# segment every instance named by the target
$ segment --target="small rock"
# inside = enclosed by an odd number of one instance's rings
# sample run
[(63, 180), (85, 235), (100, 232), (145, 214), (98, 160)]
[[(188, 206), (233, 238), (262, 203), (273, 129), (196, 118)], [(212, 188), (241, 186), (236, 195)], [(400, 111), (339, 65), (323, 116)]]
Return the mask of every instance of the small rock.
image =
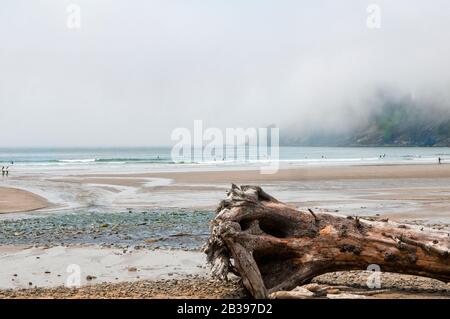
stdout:
[(147, 239), (146, 238), (145, 243), (153, 243), (158, 241), (161, 239), (156, 238), (158, 239)]
[(339, 294), (340, 292), (340, 290), (335, 288), (331, 288), (326, 290), (327, 294)]
[(304, 288), (312, 292), (315, 292), (321, 289), (322, 288), (319, 284), (315, 283), (311, 283), (303, 286), (301, 287)]
[(300, 287), (296, 287), (291, 291), (278, 291), (270, 294), (269, 297), (271, 299), (308, 299), (313, 298), (314, 294), (310, 291), (304, 288)]

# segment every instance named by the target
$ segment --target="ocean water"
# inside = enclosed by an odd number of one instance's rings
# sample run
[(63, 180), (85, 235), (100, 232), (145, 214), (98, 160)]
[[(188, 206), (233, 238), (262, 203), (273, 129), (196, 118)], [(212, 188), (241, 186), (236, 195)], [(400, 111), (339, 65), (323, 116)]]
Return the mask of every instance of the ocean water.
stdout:
[(220, 168), (257, 166), (272, 160), (279, 160), (282, 165), (290, 166), (307, 165), (315, 165), (406, 164), (437, 163), (439, 157), (445, 162), (450, 162), (450, 148), (444, 147), (308, 147), (280, 147), (278, 155), (274, 154), (270, 157), (258, 154), (257, 149), (250, 149), (243, 146), (234, 150), (242, 156), (231, 156), (230, 149), (225, 150), (224, 155), (218, 155), (202, 156), (201, 150), (193, 150), (191, 158), (185, 158), (181, 161), (172, 159), (170, 147), (124, 148), (30, 148), (12, 149), (0, 148), (0, 165), (21, 170), (70, 169), (88, 169), (99, 170), (110, 169), (114, 171), (133, 168), (137, 170), (144, 168), (153, 171), (168, 171), (190, 169), (201, 167)]

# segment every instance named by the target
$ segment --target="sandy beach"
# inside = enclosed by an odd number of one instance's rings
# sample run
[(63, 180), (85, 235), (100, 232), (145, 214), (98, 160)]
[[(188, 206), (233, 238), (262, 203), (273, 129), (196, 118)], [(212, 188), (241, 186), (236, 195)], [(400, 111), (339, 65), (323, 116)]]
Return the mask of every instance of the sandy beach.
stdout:
[[(126, 281), (174, 279), (185, 278), (189, 275), (207, 277), (208, 273), (206, 269), (204, 254), (199, 252), (175, 250), (170, 251), (164, 250), (146, 250), (130, 248), (121, 249), (115, 248), (104, 248), (88, 245), (66, 247), (59, 246), (50, 248), (11, 246), (0, 247), (0, 261), (2, 265), (2, 275), (0, 279), (0, 289), (9, 289), (43, 287), (55, 287), (71, 284), (70, 279), (79, 274), (79, 283), (73, 281), (74, 286), (80, 286), (95, 284), (103, 282), (119, 282)], [(20, 269), (16, 266), (20, 264)]]
[[(0, 298), (67, 298), (72, 299), (95, 298), (147, 299), (158, 298), (205, 298), (209, 299), (228, 298), (250, 298), (235, 276), (231, 276), (227, 283), (210, 277), (204, 254), (197, 252), (146, 250), (121, 250), (88, 246), (56, 247), (52, 248), (12, 247), (0, 247), (0, 260), (3, 270), (0, 279)], [(324, 274), (315, 278), (312, 283), (334, 287), (345, 287), (357, 297), (374, 298), (408, 299), (429, 298), (433, 299), (450, 298), (450, 285), (428, 278), (387, 273), (381, 275), (383, 289), (375, 294), (366, 286), (367, 278), (372, 273), (363, 271), (351, 271)], [(73, 278), (77, 278), (78, 284)]]
[(329, 166), (303, 167), (283, 169), (283, 168), (274, 174), (261, 174), (259, 170), (221, 171), (195, 172), (186, 172), (151, 174), (135, 175), (138, 176), (161, 176), (174, 179), (178, 182), (201, 183), (266, 183), (272, 181), (320, 181), (350, 179), (350, 180), (369, 179), (389, 179), (412, 178), (450, 178), (450, 165), (417, 165), (370, 165), (348, 166)]
[(275, 174), (263, 175), (257, 170), (196, 171), (182, 172), (147, 173), (143, 170), (139, 173), (82, 173), (59, 175), (55, 173), (40, 175), (20, 175), (9, 178), (1, 187), (2, 201), (0, 212), (24, 212), (46, 207), (50, 204), (58, 209), (99, 206), (124, 208), (129, 207), (177, 207), (201, 209), (213, 209), (223, 197), (225, 191), (232, 183), (241, 184), (255, 184), (263, 187), (282, 201), (303, 207), (310, 207), (327, 210), (338, 210), (345, 214), (370, 215), (378, 214), (401, 219), (425, 219), (448, 223), (450, 214), (450, 165), (363, 165), (359, 166), (319, 166), (282, 169)]
[(40, 196), (24, 190), (14, 188), (10, 188), (0, 187), (0, 213), (12, 213), (17, 212), (32, 211), (40, 209), (47, 208), (49, 205), (48, 201), (44, 198)]
[[(246, 295), (238, 283), (223, 284), (209, 279), (209, 272), (200, 248), (209, 232), (208, 222), (215, 207), (224, 196), (231, 183), (259, 185), (278, 199), (300, 208), (312, 208), (316, 211), (330, 212), (367, 218), (374, 217), (447, 229), (450, 224), (450, 165), (406, 165), (306, 166), (284, 169), (272, 175), (263, 175), (257, 170), (195, 170), (187, 172), (126, 172), (122, 174), (92, 171), (88, 172), (25, 174), (16, 173), (3, 180), (0, 189), (1, 234), (0, 259), (5, 271), (0, 280), (0, 296), (7, 298), (178, 298), (240, 298)], [(415, 278), (406, 280), (396, 274), (384, 280), (390, 290), (372, 298), (449, 298), (448, 286)], [(364, 291), (365, 273), (348, 273), (337, 276), (330, 274), (316, 280), (322, 284), (358, 286)], [(67, 267), (74, 263), (82, 267), (81, 288), (75, 289), (64, 287), (68, 274)], [(412, 284), (404, 287), (405, 281)]]
[[(239, 298), (229, 308), (226, 302), (184, 302), (174, 310), (178, 315), (251, 314), (279, 314), (272, 299), (450, 298), (450, 2), (396, 1), (219, 1), (83, 1), (9, 1), (2, 1), (0, 71), (0, 298), (138, 298)], [(362, 315), (353, 307), (342, 312)], [(303, 306), (296, 304), (294, 309), (303, 314)], [(74, 277), (79, 284), (67, 284)]]

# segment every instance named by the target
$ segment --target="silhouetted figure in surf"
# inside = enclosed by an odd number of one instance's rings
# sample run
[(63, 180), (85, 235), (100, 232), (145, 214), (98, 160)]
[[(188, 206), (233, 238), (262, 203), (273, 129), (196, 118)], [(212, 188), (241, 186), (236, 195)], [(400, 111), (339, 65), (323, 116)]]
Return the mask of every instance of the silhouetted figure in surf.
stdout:
[(2, 166), (2, 176), (5, 176), (5, 168), (6, 167)]
[(442, 159), (440, 158), (442, 157), (438, 157), (438, 164), (441, 164)]
[(6, 172), (6, 176), (10, 175), (9, 174), (9, 166), (7, 166), (5, 170)]

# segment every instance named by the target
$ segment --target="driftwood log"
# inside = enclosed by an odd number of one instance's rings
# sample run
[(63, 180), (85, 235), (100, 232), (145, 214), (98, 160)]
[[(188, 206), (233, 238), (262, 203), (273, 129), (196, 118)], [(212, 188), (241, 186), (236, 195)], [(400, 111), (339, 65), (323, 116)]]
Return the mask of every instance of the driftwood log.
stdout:
[(300, 210), (280, 202), (256, 186), (240, 186), (232, 185), (225, 200), (221, 201), (212, 224), (210, 237), (204, 248), (208, 261), (212, 266), (212, 274), (225, 280), (230, 272), (240, 276), (245, 287), (255, 298), (267, 298), (270, 293), (289, 290), (309, 282), (314, 277), (329, 272), (348, 270), (365, 270), (371, 264), (379, 265), (382, 271), (423, 276), (450, 282), (450, 233), (413, 225), (403, 225), (387, 221), (370, 221), (334, 214)]

